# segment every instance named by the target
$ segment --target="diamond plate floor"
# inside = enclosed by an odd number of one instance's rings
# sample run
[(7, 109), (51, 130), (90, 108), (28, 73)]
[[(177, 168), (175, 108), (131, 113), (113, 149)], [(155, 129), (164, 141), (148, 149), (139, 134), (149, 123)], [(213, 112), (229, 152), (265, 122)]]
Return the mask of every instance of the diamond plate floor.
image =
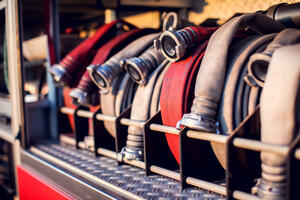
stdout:
[(156, 200), (164, 200), (175, 199), (180, 200), (205, 199), (225, 199), (223, 196), (201, 189), (193, 187), (180, 191), (180, 185), (178, 181), (159, 175), (146, 176), (144, 170), (128, 165), (124, 165), (118, 166), (115, 160), (102, 156), (95, 158), (93, 153), (85, 150), (76, 150), (73, 146), (65, 144), (51, 144), (49, 145), (42, 145), (34, 146), (38, 149), (87, 172), (109, 183), (122, 188), (127, 191), (146, 199)]

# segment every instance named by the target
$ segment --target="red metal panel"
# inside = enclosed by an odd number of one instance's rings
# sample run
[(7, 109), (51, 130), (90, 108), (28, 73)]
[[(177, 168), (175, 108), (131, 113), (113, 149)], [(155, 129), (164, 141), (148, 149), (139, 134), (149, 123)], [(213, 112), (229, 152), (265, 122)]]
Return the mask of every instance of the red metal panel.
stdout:
[(38, 176), (31, 172), (20, 166), (19, 165), (17, 169), (18, 173), (19, 189), (19, 194), (20, 200), (72, 200), (72, 198), (57, 188), (50, 184), (44, 179), (43, 178)]

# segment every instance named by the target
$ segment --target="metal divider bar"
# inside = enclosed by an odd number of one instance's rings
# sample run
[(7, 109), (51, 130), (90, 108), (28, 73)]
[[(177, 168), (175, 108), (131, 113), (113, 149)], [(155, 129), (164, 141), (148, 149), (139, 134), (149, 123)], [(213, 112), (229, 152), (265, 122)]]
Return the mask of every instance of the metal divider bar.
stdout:
[[(239, 138), (235, 138), (233, 141), (233, 145), (236, 147), (257, 151), (267, 151), (275, 153), (283, 156), (287, 156), (288, 152), (288, 146), (283, 146), (271, 144), (263, 143), (262, 142), (249, 139)], [(222, 143), (225, 143), (228, 137), (228, 136), (224, 135), (220, 135), (209, 133), (194, 131), (190, 129), (187, 133), (187, 137), (200, 140), (210, 141)], [(167, 132), (172, 134), (179, 135), (179, 130), (173, 127), (166, 126), (158, 124), (151, 124), (149, 129), (163, 133)], [(145, 122), (141, 122), (123, 118), (121, 120), (121, 124), (129, 126), (130, 125), (139, 127), (143, 127)], [(106, 121), (111, 121), (115, 120), (115, 117), (108, 116), (100, 114), (97, 114), (96, 119)], [(82, 110), (78, 111), (78, 116), (90, 118), (92, 116), (92, 112), (86, 111), (81, 111)], [(74, 114), (75, 110), (71, 108), (61, 107), (61, 112), (65, 114)], [(300, 149), (297, 149), (295, 154), (296, 159), (300, 160)]]
[(67, 107), (61, 107), (60, 109), (61, 113), (65, 114), (69, 114), (74, 115), (75, 111), (75, 109)]

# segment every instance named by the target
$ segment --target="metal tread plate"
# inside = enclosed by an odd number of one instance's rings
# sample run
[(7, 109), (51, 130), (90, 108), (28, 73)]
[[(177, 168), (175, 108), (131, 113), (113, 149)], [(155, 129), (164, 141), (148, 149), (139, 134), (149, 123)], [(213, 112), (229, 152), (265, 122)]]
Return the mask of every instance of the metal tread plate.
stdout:
[(74, 146), (62, 143), (58, 144), (38, 145), (34, 147), (39, 150), (88, 173), (112, 185), (122, 189), (144, 199), (158, 200), (179, 199), (177, 200), (208, 199), (225, 199), (223, 196), (210, 192), (206, 190), (194, 187), (188, 188), (181, 191), (179, 181), (159, 175), (146, 176), (144, 170), (126, 164), (118, 166), (116, 161), (110, 158), (102, 156), (95, 157), (93, 153), (85, 150), (76, 149)]

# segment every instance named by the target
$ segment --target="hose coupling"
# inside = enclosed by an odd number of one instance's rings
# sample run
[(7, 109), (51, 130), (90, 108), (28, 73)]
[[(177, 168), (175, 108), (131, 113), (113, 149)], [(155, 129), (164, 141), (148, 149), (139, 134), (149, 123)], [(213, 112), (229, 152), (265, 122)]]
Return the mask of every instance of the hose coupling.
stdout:
[(184, 114), (181, 120), (177, 122), (176, 128), (181, 130), (181, 126), (184, 126), (195, 130), (207, 132), (211, 132), (216, 133), (217, 131), (217, 125), (215, 120), (207, 116), (199, 114), (189, 113), (188, 114)]
[(125, 158), (129, 160), (136, 160), (140, 161), (144, 160), (144, 155), (143, 150), (142, 150), (139, 148), (135, 148), (127, 147), (128, 146), (124, 147), (123, 148), (121, 152), (122, 158)]
[(133, 80), (140, 85), (146, 85), (148, 75), (157, 67), (161, 64), (164, 59), (164, 57), (161, 52), (156, 49), (153, 47), (143, 53), (141, 56), (128, 59), (124, 60), (124, 67), (125, 69)]
[(113, 80), (119, 75), (119, 70), (118, 70), (120, 67), (118, 63), (117, 65), (119, 66), (113, 66), (105, 64), (106, 65), (91, 65), (87, 67), (87, 69), (89, 72), (90, 76), (95, 84), (97, 85), (97, 87), (101, 89), (100, 93), (105, 94), (106, 94), (110, 91)]
[(70, 84), (72, 79), (70, 74), (68, 72), (62, 65), (58, 64), (54, 64), (49, 71), (49, 72), (52, 76), (55, 83), (61, 86), (65, 86)]
[(170, 30), (163, 32), (159, 38), (159, 39), (154, 40), (154, 45), (156, 49), (161, 50), (166, 59), (167, 59), (172, 62), (175, 62), (181, 59), (185, 54), (187, 50), (188, 49), (198, 43), (199, 41), (198, 35), (192, 27), (186, 27), (186, 28), (176, 31), (170, 31)]
[(95, 93), (89, 94), (87, 92), (83, 91), (82, 90), (78, 88), (74, 88), (74, 90), (73, 88), (69, 94), (70, 97), (72, 98), (74, 106), (75, 105), (82, 105), (87, 107), (89, 106), (93, 106), (98, 104), (99, 102), (98, 98), (100, 97)]

